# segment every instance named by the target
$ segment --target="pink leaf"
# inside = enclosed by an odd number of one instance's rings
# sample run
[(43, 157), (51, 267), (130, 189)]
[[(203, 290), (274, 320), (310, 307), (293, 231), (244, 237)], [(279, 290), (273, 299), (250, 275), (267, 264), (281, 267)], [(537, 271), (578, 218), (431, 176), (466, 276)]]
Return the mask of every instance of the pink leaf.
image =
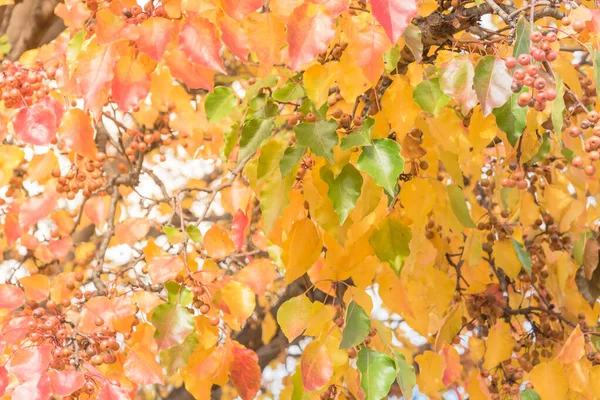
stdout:
[(173, 279), (177, 276), (178, 272), (184, 268), (184, 265), (180, 258), (175, 256), (168, 256), (164, 257), (155, 257), (147, 264), (148, 274), (151, 280), (155, 284), (161, 284)]
[(19, 287), (9, 284), (0, 284), (0, 309), (5, 309), (12, 310), (17, 308), (23, 305), (25, 298), (23, 291)]
[(73, 246), (73, 241), (71, 237), (67, 236), (60, 239), (50, 241), (47, 246), (49, 250), (56, 259), (60, 260), (64, 260)]
[(241, 27), (238, 22), (226, 15), (222, 15), (218, 21), (221, 32), (221, 37), (224, 43), (231, 51), (234, 55), (240, 59), (243, 63), (247, 63), (247, 58), (250, 51), (248, 39), (247, 35)]
[(369, 0), (372, 6), (372, 12), (374, 16), (384, 29), (393, 44), (396, 43), (407, 27), (412, 19), (417, 13), (417, 0)]
[(333, 17), (337, 17), (338, 16), (349, 8), (350, 4), (350, 0), (308, 0), (311, 2), (316, 4), (320, 4), (326, 7)]
[(110, 204), (110, 196), (97, 196), (91, 198), (85, 202), (84, 207), (84, 211), (85, 215), (89, 218), (96, 227), (102, 228), (107, 221)]
[(5, 366), (0, 366), (0, 396), (1, 398), (4, 394), (8, 385), (9, 381), (8, 372)]
[(47, 96), (39, 100), (34, 104), (37, 106), (41, 106), (45, 108), (49, 109), (54, 113), (57, 129), (60, 124), (60, 122), (64, 114), (64, 107), (63, 103), (53, 97)]
[(362, 30), (361, 30), (350, 44), (351, 49), (357, 65), (361, 68), (365, 76), (371, 84), (375, 85), (378, 81), (384, 69), (383, 55), (393, 46), (380, 26), (374, 24), (369, 24)]
[(145, 53), (151, 58), (156, 61), (160, 61), (169, 43), (171, 42), (176, 26), (171, 20), (163, 18), (149, 18), (140, 25), (140, 36), (136, 42), (137, 48), (141, 51)]
[(104, 88), (105, 84), (113, 78), (113, 67), (117, 59), (117, 53), (114, 47), (112, 46), (97, 46), (89, 48), (79, 56), (77, 64), (76, 80), (80, 88), (80, 92), (83, 97), (86, 109), (96, 110), (103, 106), (106, 96), (101, 96), (97, 94)]
[(52, 390), (54, 396), (68, 396), (82, 387), (85, 382), (85, 377), (81, 371), (71, 370), (62, 371), (54, 370), (50, 370), (48, 373)]
[(44, 373), (47, 371), (51, 357), (51, 346), (48, 345), (34, 347), (22, 348), (15, 352), (7, 365), (7, 370), (21, 382), (25, 382), (35, 375)]
[(11, 345), (20, 341), (25, 337), (28, 332), (27, 326), (29, 322), (35, 320), (30, 316), (22, 316), (18, 317), (9, 319), (5, 326), (3, 326), (2, 332), (3, 338), (6, 343)]
[(180, 79), (190, 88), (195, 89), (203, 89), (212, 91), (214, 87), (214, 75), (215, 71), (210, 69), (204, 68), (189, 61), (185, 53), (178, 49), (173, 49), (166, 58), (166, 64), (169, 68), (173, 77)]
[(150, 89), (150, 76), (145, 70), (141, 62), (129, 56), (124, 56), (119, 59), (115, 65), (114, 78), (112, 82), (112, 95), (115, 102), (121, 110), (129, 110), (138, 105), (141, 100), (147, 95)]
[(217, 36), (217, 30), (213, 23), (204, 18), (198, 17), (190, 18), (184, 25), (179, 35), (180, 48), (189, 58), (193, 62), (202, 67), (218, 71), (225, 74), (226, 72), (221, 59), (220, 54), (221, 43)]
[(21, 205), (19, 213), (19, 221), (21, 228), (25, 231), (40, 220), (48, 216), (52, 210), (56, 207), (57, 200), (56, 192), (48, 191), (43, 194), (35, 197), (29, 198), (25, 203)]
[(104, 379), (100, 388), (97, 394), (96, 400), (131, 400), (132, 398), (123, 387), (117, 386), (109, 383), (108, 380)]
[(242, 1), (238, 0), (223, 0), (224, 7), (226, 12), (233, 18), (237, 20), (241, 20), (249, 14), (257, 10), (263, 6), (265, 0), (246, 0)]
[(231, 380), (238, 393), (243, 400), (248, 400), (253, 399), (260, 388), (261, 380), (261, 370), (258, 364), (258, 355), (253, 351), (240, 346), (233, 346), (232, 353), (233, 359), (230, 365), (230, 372)]
[(23, 107), (15, 116), (13, 120), (13, 125), (17, 136), (22, 140), (27, 143), (35, 145), (48, 145), (55, 136), (57, 131), (57, 127), (56, 118), (54, 114), (51, 110), (37, 105), (29, 107)]
[(291, 68), (298, 71), (302, 65), (314, 59), (317, 54), (324, 52), (327, 48), (328, 44), (335, 36), (334, 19), (320, 7), (306, 3), (295, 9), (289, 19), (287, 30), (287, 40), (289, 44), (289, 55)]
[(236, 213), (233, 218), (232, 225), (232, 231), (233, 241), (238, 251), (242, 249), (246, 236), (248, 232), (249, 223), (249, 219), (247, 215), (240, 209)]
[(50, 382), (48, 376), (45, 374), (37, 374), (27, 380), (15, 388), (12, 393), (12, 398), (15, 399), (42, 400), (50, 400), (51, 396), (51, 391)]

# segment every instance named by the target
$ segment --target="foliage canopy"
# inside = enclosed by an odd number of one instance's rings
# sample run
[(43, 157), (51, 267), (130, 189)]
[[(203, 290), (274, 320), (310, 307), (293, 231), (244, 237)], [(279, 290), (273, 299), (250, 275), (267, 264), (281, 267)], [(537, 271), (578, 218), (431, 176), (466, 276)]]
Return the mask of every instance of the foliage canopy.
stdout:
[[(521, 0), (168, 0), (137, 5), (136, 0), (67, 0), (55, 9), (68, 28), (53, 42), (1, 63), (0, 135), (0, 398), (71, 398), (113, 400), (140, 398), (193, 398), (380, 399), (392, 395), (411, 397), (415, 389), (435, 400), (452, 390), (459, 399), (600, 399), (599, 304), (600, 285), (598, 217), (600, 126), (596, 88), (600, 79), (600, 12), (595, 1)], [(262, 374), (264, 367), (283, 363), (288, 367), (282, 391)]]

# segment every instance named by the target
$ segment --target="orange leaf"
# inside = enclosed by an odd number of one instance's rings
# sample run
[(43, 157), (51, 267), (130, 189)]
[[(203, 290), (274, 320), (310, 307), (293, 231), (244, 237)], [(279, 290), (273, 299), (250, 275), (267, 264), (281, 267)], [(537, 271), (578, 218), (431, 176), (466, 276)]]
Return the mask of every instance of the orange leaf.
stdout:
[(166, 64), (169, 68), (173, 77), (180, 79), (190, 88), (197, 89), (204, 89), (212, 91), (214, 87), (214, 75), (215, 71), (210, 69), (204, 68), (189, 61), (185, 53), (178, 49), (173, 49), (166, 58)]
[(585, 340), (583, 332), (581, 330), (579, 325), (571, 332), (569, 337), (564, 344), (557, 357), (563, 364), (572, 363), (578, 361), (585, 353)]
[(350, 42), (350, 47), (356, 63), (362, 70), (365, 76), (373, 86), (379, 79), (384, 69), (383, 54), (391, 48), (392, 44), (378, 25), (374, 24), (368, 24), (365, 28), (354, 37), (354, 41)]
[(156, 61), (160, 61), (168, 45), (173, 38), (176, 26), (171, 20), (163, 18), (149, 18), (140, 25), (140, 35), (136, 42), (136, 45), (139, 50), (145, 53), (151, 58)]
[(258, 364), (258, 355), (253, 351), (245, 348), (240, 345), (234, 345), (232, 349), (232, 355), (233, 357), (230, 369), (231, 380), (238, 393), (243, 400), (248, 400), (253, 399), (260, 388), (261, 380), (261, 370)]
[(85, 202), (84, 207), (84, 212), (87, 217), (99, 228), (103, 227), (107, 220), (110, 206), (110, 196), (97, 196), (89, 199)]
[(460, 356), (456, 350), (453, 346), (445, 345), (442, 351), (442, 353), (445, 359), (445, 368), (443, 376), (442, 381), (444, 385), (449, 386), (454, 382), (458, 380), (461, 376), (463, 367), (460, 360)]
[(124, 56), (119, 59), (115, 66), (114, 78), (112, 82), (112, 93), (113, 99), (120, 109), (125, 111), (131, 109), (139, 104), (139, 103), (149, 92), (151, 83), (150, 76), (139, 61), (129, 56)]
[[(81, 312), (81, 318), (79, 322), (79, 330), (84, 333), (100, 332), (102, 326), (104, 325), (112, 327), (112, 323), (115, 318), (115, 314), (110, 301), (107, 297), (103, 296), (99, 297), (93, 297), (88, 301), (84, 305)], [(98, 322), (103, 322), (100, 326)]]
[(98, 44), (103, 45), (109, 44), (121, 39), (122, 39), (121, 32), (127, 23), (108, 9), (104, 8), (99, 10), (95, 13), (96, 25), (95, 29), (98, 40)]
[(288, 22), (287, 31), (287, 40), (289, 44), (289, 49), (290, 67), (295, 70), (301, 69), (302, 65), (313, 60), (317, 54), (321, 53), (327, 50), (328, 44), (335, 36), (334, 20), (332, 16), (327, 13), (324, 8), (308, 3), (304, 3), (303, 5), (295, 9)]
[(19, 282), (24, 290), (25, 296), (29, 299), (39, 302), (43, 301), (49, 296), (50, 290), (50, 281), (48, 277), (40, 274), (35, 274), (37, 275), (26, 276), (20, 279)]
[(220, 31), (223, 42), (231, 51), (234, 55), (240, 59), (243, 63), (247, 63), (247, 58), (250, 51), (249, 47), (248, 38), (246, 33), (239, 24), (239, 23), (223, 13), (220, 17), (218, 21)]
[(221, 293), (224, 301), (228, 306), (230, 314), (235, 318), (235, 322), (237, 322), (237, 326), (231, 324), (233, 329), (238, 330), (253, 313), (255, 306), (255, 295), (253, 291), (241, 282), (231, 281), (222, 289)]
[(156, 360), (156, 355), (151, 352), (145, 344), (139, 343), (131, 348), (123, 365), (124, 372), (128, 379), (136, 383), (145, 385), (152, 384), (162, 384), (164, 380), (163, 372), (161, 366)]
[(204, 18), (198, 17), (192, 17), (184, 25), (179, 35), (179, 48), (189, 57), (190, 61), (202, 67), (217, 71), (227, 74), (220, 56), (220, 51), (221, 43), (217, 36), (216, 28), (213, 23)]
[(257, 295), (262, 296), (265, 294), (266, 289), (275, 279), (277, 275), (273, 262), (268, 259), (255, 259), (248, 265), (239, 272), (236, 279), (251, 288)]
[(117, 59), (117, 53), (113, 46), (92, 46), (80, 53), (77, 61), (76, 80), (83, 98), (86, 109), (100, 110), (105, 101), (107, 94), (99, 95), (106, 83), (113, 78), (113, 67)]
[(222, 229), (217, 225), (212, 225), (210, 229), (207, 232), (204, 238), (204, 245), (208, 256), (217, 259), (222, 259), (235, 251), (235, 245), (229, 237), (227, 232)]
[(333, 362), (323, 342), (319, 341), (314, 341), (307, 345), (302, 354), (301, 359), (301, 375), (304, 388), (309, 391), (314, 391), (320, 389), (328, 383), (334, 372), (333, 366)]
[(244, 18), (249, 14), (257, 10), (263, 6), (265, 0), (247, 0), (243, 1), (235, 0), (223, 0), (224, 9), (231, 17), (238, 20), (242, 20)]
[(161, 284), (173, 279), (177, 276), (178, 272), (184, 268), (184, 265), (180, 258), (176, 256), (165, 256), (161, 257), (155, 257), (147, 264), (148, 274), (151, 280), (155, 284)]
[(322, 249), (322, 239), (319, 230), (313, 221), (309, 218), (305, 218), (294, 222), (288, 237), (283, 246), (283, 250), (282, 259), (286, 267), (286, 282), (292, 282), (310, 269), (320, 256)]
[(253, 32), (249, 37), (251, 50), (256, 54), (260, 62), (260, 72), (262, 76), (269, 74), (274, 64), (280, 62), (281, 58), (280, 51), (285, 42), (285, 26), (282, 21), (270, 13), (262, 13), (258, 14), (253, 14), (248, 17), (248, 24), (245, 28), (247, 32)]
[(0, 309), (5, 309), (12, 310), (19, 307), (24, 304), (25, 298), (23, 291), (19, 288), (13, 285), (7, 284), (0, 284)]
[(67, 149), (71, 150), (93, 160), (97, 152), (96, 145), (94, 141), (94, 130), (91, 123), (90, 117), (80, 109), (74, 108), (67, 111), (63, 117), (59, 129), (59, 135)]
[(149, 231), (150, 227), (150, 222), (148, 219), (140, 218), (129, 218), (115, 226), (115, 236), (119, 244), (132, 244), (140, 240), (146, 236)]

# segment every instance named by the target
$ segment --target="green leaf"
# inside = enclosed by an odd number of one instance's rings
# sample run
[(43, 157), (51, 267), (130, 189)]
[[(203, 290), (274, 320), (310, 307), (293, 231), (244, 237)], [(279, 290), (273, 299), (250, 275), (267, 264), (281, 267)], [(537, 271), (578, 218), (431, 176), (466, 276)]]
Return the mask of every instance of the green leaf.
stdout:
[(182, 234), (179, 229), (171, 226), (163, 226), (163, 232), (166, 236), (170, 244), (182, 242), (184, 238)]
[(401, 149), (399, 144), (395, 141), (388, 139), (374, 139), (372, 146), (364, 146), (357, 162), (358, 169), (368, 174), (373, 177), (377, 185), (384, 188), (389, 195), (394, 196), (397, 191), (398, 185), (397, 179), (404, 169), (404, 159), (400, 153)]
[(197, 332), (192, 332), (187, 336), (182, 344), (173, 347), (167, 350), (164, 350), (160, 353), (161, 363), (167, 370), (169, 375), (175, 374), (178, 370), (186, 365), (190, 356), (198, 345), (199, 344)]
[(416, 86), (413, 92), (413, 100), (424, 110), (432, 114), (437, 115), (441, 110), (451, 99), (450, 97), (444, 94), (440, 87), (439, 78), (431, 78), (423, 81)]
[(529, 54), (530, 44), (530, 36), (531, 24), (522, 17), (517, 23), (516, 32), (516, 38), (514, 43), (513, 52), (513, 57), (518, 57), (521, 53)]
[(282, 177), (285, 177), (301, 159), (304, 155), (306, 151), (306, 147), (300, 146), (291, 146), (286, 149), (281, 159), (279, 164)]
[(551, 141), (549, 136), (546, 132), (543, 135), (543, 140), (538, 151), (531, 159), (526, 162), (529, 164), (533, 164), (538, 163), (544, 160), (549, 152), (551, 147)]
[(416, 376), (415, 371), (413, 366), (407, 363), (405, 357), (400, 352), (394, 351), (396, 367), (397, 374), (396, 379), (399, 386), (405, 399), (411, 398), (412, 396), (413, 389), (416, 385)]
[(340, 345), (340, 349), (345, 349), (359, 345), (370, 333), (371, 321), (369, 316), (363, 308), (355, 302), (351, 301), (347, 308), (345, 320), (346, 324), (343, 331)]
[(223, 86), (214, 87), (214, 92), (207, 95), (205, 103), (205, 112), (209, 122), (218, 122), (233, 112), (237, 104), (237, 98), (234, 91), (231, 88)]
[[(85, 34), (84, 30), (79, 30), (79, 32), (72, 37), (68, 44), (67, 57), (67, 62), (74, 62), (79, 54), (82, 48), (85, 38)], [(4, 53), (5, 54), (8, 52)]]
[(464, 227), (471, 228), (477, 227), (471, 218), (469, 210), (464, 197), (463, 190), (457, 185), (448, 185), (447, 188), (448, 194), (450, 201), (451, 207), (455, 215)]
[(512, 78), (507, 69), (503, 60), (490, 55), (482, 57), (475, 68), (474, 85), (476, 93), (481, 105), (482, 112), (484, 117), (490, 114), (492, 110), (505, 104), (512, 94), (511, 88)]
[(396, 45), (384, 54), (384, 64), (385, 68), (384, 71), (388, 74), (392, 72), (393, 70), (397, 68), (397, 65), (401, 57), (401, 51), (400, 46)]
[(375, 122), (375, 120), (371, 117), (367, 117), (367, 119), (363, 121), (363, 124), (359, 130), (353, 132), (348, 136), (343, 138), (340, 146), (341, 150), (347, 150), (354, 147), (360, 147), (370, 145), (372, 144), (371, 137)]
[(199, 243), (201, 242), (203, 237), (201, 232), (197, 226), (193, 225), (189, 225), (186, 229), (187, 236), (195, 243)]
[(306, 393), (304, 387), (302, 383), (302, 376), (300, 370), (300, 362), (297, 367), (296, 372), (292, 376), (292, 384), (293, 388), (291, 398), (291, 400), (308, 400), (312, 397), (310, 393)]
[(563, 119), (566, 108), (564, 98), (565, 89), (563, 80), (560, 76), (556, 76), (556, 97), (553, 101), (551, 114), (551, 118), (553, 127), (556, 134), (561, 134), (564, 123), (564, 119)]
[(527, 107), (521, 107), (517, 104), (519, 93), (516, 93), (511, 95), (507, 102), (500, 107), (493, 110), (493, 113), (496, 119), (496, 123), (501, 130), (506, 133), (509, 143), (513, 146), (515, 146), (519, 137), (523, 134), (526, 126), (526, 121)]
[(308, 123), (304, 122), (296, 126), (294, 130), (298, 144), (310, 148), (313, 153), (318, 156), (327, 159), (330, 163), (334, 163), (333, 153), (333, 149), (338, 143), (338, 136), (336, 132), (338, 124), (335, 120), (320, 120), (314, 123)]
[(165, 286), (169, 293), (169, 301), (158, 306), (154, 309), (151, 320), (156, 329), (154, 336), (159, 346), (159, 351), (172, 348), (172, 347), (183, 343), (186, 338), (194, 329), (194, 316), (183, 306), (192, 302), (193, 297), (190, 291), (181, 287), (177, 284), (173, 282), (169, 282)]
[(278, 77), (275, 75), (270, 75), (261, 79), (257, 79), (255, 83), (249, 87), (246, 91), (246, 98), (251, 100), (256, 97), (259, 93), (260, 89), (267, 87), (274, 87), (278, 81)]
[(570, 163), (576, 155), (572, 150), (566, 147), (563, 147), (561, 151), (561, 154), (566, 158), (567, 162), (569, 162)]
[(380, 400), (386, 397), (396, 377), (396, 371), (394, 361), (387, 355), (364, 347), (358, 352), (357, 366), (361, 374), (361, 380), (360, 385), (365, 393), (365, 400)]
[(522, 265), (530, 276), (532, 272), (532, 262), (531, 255), (527, 251), (522, 244), (514, 239), (512, 239), (514, 248), (517, 254), (518, 258)]
[(536, 390), (531, 389), (527, 389), (523, 391), (522, 391), (520, 395), (520, 400), (542, 400), (538, 393), (534, 391)]
[(227, 161), (236, 144), (238, 140), (239, 132), (239, 126), (237, 123), (224, 133), (224, 143), (221, 149), (221, 157), (223, 161)]
[(272, 96), (274, 100), (281, 102), (288, 102), (296, 100), (306, 96), (306, 92), (304, 88), (301, 84), (297, 83), (289, 83), (284, 86), (275, 90)]
[(271, 119), (252, 119), (244, 124), (240, 141), (240, 146), (238, 158), (238, 162), (245, 159), (256, 152), (259, 147), (265, 140), (269, 138), (275, 126)]
[(359, 171), (351, 164), (346, 164), (338, 176), (336, 178), (330, 168), (321, 168), (321, 178), (329, 185), (328, 197), (332, 200), (335, 212), (338, 213), (340, 225), (343, 225), (349, 214), (353, 210), (360, 195), (363, 179)]
[(396, 273), (399, 276), (405, 261), (410, 254), (409, 242), (412, 238), (412, 234), (410, 229), (399, 222), (398, 220), (389, 217), (379, 223), (369, 238), (369, 242), (378, 258), (383, 262), (387, 262)]

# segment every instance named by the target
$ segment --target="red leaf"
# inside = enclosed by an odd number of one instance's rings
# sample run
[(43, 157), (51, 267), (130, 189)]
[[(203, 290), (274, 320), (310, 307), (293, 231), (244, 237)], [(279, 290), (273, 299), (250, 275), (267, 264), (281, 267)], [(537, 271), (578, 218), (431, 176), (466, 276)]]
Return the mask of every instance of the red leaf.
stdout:
[(184, 265), (180, 258), (176, 256), (168, 256), (164, 257), (155, 257), (147, 264), (148, 274), (151, 280), (155, 284), (161, 284), (173, 279), (177, 276), (178, 272), (184, 268)]
[(232, 222), (232, 231), (233, 241), (238, 251), (242, 249), (245, 239), (249, 229), (249, 219), (247, 215), (240, 209), (239, 209), (234, 216)]
[(173, 49), (166, 58), (166, 64), (169, 68), (173, 77), (180, 79), (190, 88), (195, 89), (203, 89), (212, 91), (214, 87), (214, 75), (215, 71), (210, 69), (204, 68), (195, 64), (190, 62), (184, 52), (178, 49)]
[(163, 18), (149, 18), (140, 25), (140, 36), (136, 42), (137, 48), (156, 61), (160, 61), (169, 43), (171, 42), (176, 25), (171, 20)]
[(228, 16), (224, 14), (218, 20), (222, 41), (230, 49), (233, 54), (241, 60), (244, 64), (247, 63), (247, 58), (250, 51), (249, 47), (248, 38), (245, 32), (239, 24), (239, 23)]
[(25, 296), (22, 290), (16, 286), (9, 284), (0, 284), (0, 309), (5, 309), (12, 310), (22, 306), (25, 300)]
[(308, 62), (313, 60), (317, 54), (324, 52), (327, 48), (328, 44), (335, 36), (334, 19), (322, 7), (314, 5), (305, 2), (303, 5), (295, 9), (289, 19), (287, 30), (287, 40), (289, 44), (289, 49), (290, 67), (295, 70), (299, 70), (301, 66)]
[(397, 42), (399, 38), (407, 27), (412, 19), (417, 13), (417, 0), (369, 0), (372, 6), (372, 12), (374, 16), (384, 29), (393, 44)]
[(3, 327), (2, 334), (3, 338), (6, 343), (11, 345), (20, 341), (25, 337), (28, 332), (27, 324), (35, 319), (30, 316), (23, 316), (9, 319), (5, 326)]
[(324, 343), (320, 341), (314, 341), (307, 345), (302, 354), (301, 359), (301, 377), (304, 388), (309, 391), (314, 391), (319, 389), (326, 385), (329, 381), (334, 372), (333, 367), (333, 362)]
[(21, 382), (25, 382), (35, 375), (44, 373), (47, 371), (51, 357), (51, 346), (48, 345), (34, 347), (22, 348), (14, 353), (7, 365), (7, 368), (11, 375), (14, 375)]
[(193, 62), (202, 67), (217, 71), (226, 74), (220, 55), (221, 43), (217, 36), (217, 30), (213, 23), (206, 19), (200, 17), (196, 17), (188, 20), (179, 34), (179, 47), (189, 58)]
[(23, 107), (15, 116), (13, 120), (13, 124), (16, 135), (22, 140), (27, 143), (35, 145), (48, 145), (56, 134), (57, 130), (56, 118), (54, 114), (51, 110), (37, 105), (29, 107)]
[(85, 378), (82, 372), (73, 370), (71, 371), (65, 371), (51, 370), (47, 372), (50, 380), (50, 383), (54, 396), (68, 396), (82, 387), (85, 382)]
[(261, 380), (261, 370), (258, 364), (258, 355), (253, 351), (237, 345), (234, 345), (232, 351), (233, 360), (230, 366), (230, 374), (231, 380), (238, 393), (243, 400), (253, 399), (260, 388)]
[(48, 191), (41, 195), (34, 197), (28, 199), (25, 203), (21, 205), (19, 213), (19, 221), (21, 228), (25, 231), (40, 220), (48, 216), (52, 210), (56, 207), (57, 199), (56, 193), (52, 191)]
[(62, 119), (59, 129), (59, 136), (62, 140), (67, 150), (71, 150), (93, 160), (97, 152), (96, 145), (94, 141), (94, 130), (91, 123), (90, 117), (81, 109), (73, 108), (66, 113)]
[(265, 0), (247, 0), (243, 1), (237, 0), (223, 0), (224, 7), (226, 12), (233, 18), (237, 20), (241, 20), (249, 14), (257, 10), (263, 6)]
[(1, 398), (4, 394), (9, 382), (8, 372), (5, 366), (0, 366), (0, 396)]
[(19, 222), (19, 218), (18, 214), (9, 213), (6, 216), (4, 227), (4, 231), (8, 246), (12, 247), (16, 241), (22, 234), (21, 228)]
[(62, 102), (53, 97), (47, 96), (39, 100), (34, 104), (37, 106), (41, 106), (44, 108), (50, 109), (54, 114), (57, 128), (59, 127), (62, 118), (64, 114), (64, 106)]
[(114, 78), (112, 82), (112, 98), (121, 110), (129, 110), (138, 105), (141, 100), (147, 95), (150, 89), (151, 80), (149, 75), (139, 61), (129, 56), (124, 56), (119, 59), (115, 66)]

